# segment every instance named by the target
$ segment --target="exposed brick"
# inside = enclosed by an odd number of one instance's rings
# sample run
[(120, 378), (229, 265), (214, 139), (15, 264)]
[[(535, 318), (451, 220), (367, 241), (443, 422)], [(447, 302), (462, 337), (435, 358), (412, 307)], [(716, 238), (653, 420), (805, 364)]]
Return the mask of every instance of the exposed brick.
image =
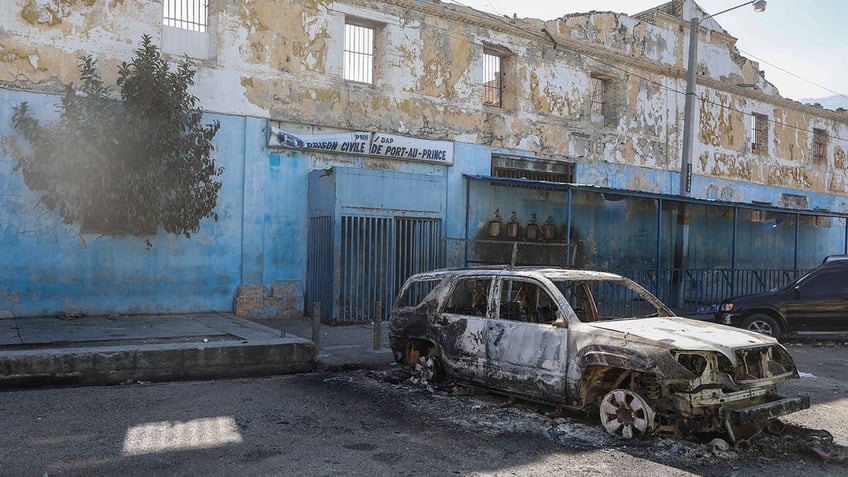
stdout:
[(262, 284), (242, 284), (238, 286), (237, 296), (242, 297), (263, 297), (268, 294), (267, 287)]

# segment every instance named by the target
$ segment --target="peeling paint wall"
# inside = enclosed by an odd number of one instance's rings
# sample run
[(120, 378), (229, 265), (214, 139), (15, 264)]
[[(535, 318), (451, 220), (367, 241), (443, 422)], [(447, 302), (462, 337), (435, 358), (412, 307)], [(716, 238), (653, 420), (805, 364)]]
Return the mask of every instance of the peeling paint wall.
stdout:
[[(225, 121), (217, 149), (229, 169), (243, 170), (258, 183), (247, 182), (239, 200), (262, 218), (266, 196), (287, 202), (289, 211), (274, 211), (296, 240), (303, 240), (306, 207), (300, 194), (260, 192), (270, 179), (287, 190), (302, 191), (308, 170), (341, 164), (408, 171), (421, 167), (407, 163), (337, 156), (332, 158), (279, 154), (262, 146), (257, 123), (269, 119), (329, 130), (377, 131), (456, 142), (457, 160), (450, 169), (427, 172), (446, 175), (449, 208), (462, 208), (464, 197), (462, 174), (489, 174), (492, 151), (573, 162), (577, 183), (676, 195), (681, 152), (689, 18), (699, 10), (692, 0), (674, 0), (669, 8), (634, 17), (610, 12), (574, 13), (555, 20), (513, 19), (487, 14), (447, 2), (423, 2), (416, 0), (256, 0), (249, 2), (210, 1), (209, 33), (189, 32), (179, 38), (162, 32), (162, 2), (70, 0), (21, 0), (0, 17), (0, 85), (9, 106), (27, 99), (32, 92), (56, 95), (66, 85), (78, 82), (78, 57), (91, 54), (108, 84), (113, 84), (119, 63), (131, 57), (143, 34), (149, 34), (170, 59), (178, 60), (182, 38), (195, 37), (206, 53), (197, 58), (198, 73), (192, 90), (208, 113), (226, 118), (249, 118), (250, 129), (237, 121)], [(763, 201), (778, 205), (782, 193), (807, 196), (808, 206), (848, 213), (848, 202), (841, 197), (848, 189), (848, 114), (818, 109), (781, 98), (776, 88), (761, 77), (758, 64), (740, 55), (733, 36), (713, 21), (703, 23), (700, 37), (692, 196), (742, 202)], [(261, 240), (246, 239), (240, 266), (246, 278), (302, 278), (303, 263), (286, 268), (278, 257), (304, 256), (303, 244), (278, 243), (266, 249)], [(376, 27), (374, 84), (368, 85), (343, 80), (344, 25), (348, 19)], [(494, 50), (503, 55), (503, 107), (483, 106), (483, 54)], [(752, 112), (769, 118), (766, 153), (752, 154)], [(812, 160), (814, 127), (829, 132), (825, 165)], [(0, 125), (0, 154), (6, 157), (16, 141), (8, 124)], [(449, 236), (462, 236), (462, 218), (456, 215), (445, 225)], [(758, 90), (739, 87), (735, 83), (756, 83)], [(225, 279), (215, 287), (222, 290), (233, 285)], [(276, 258), (265, 262), (263, 253)]]
[[(210, 18), (214, 58), (201, 59), (195, 90), (207, 110), (229, 114), (260, 116), (339, 128), (382, 130), (428, 138), (467, 141), (581, 163), (599, 161), (678, 172), (689, 18), (700, 10), (691, 0), (677, 0), (669, 10), (637, 18), (610, 12), (573, 14), (548, 22), (531, 19), (508, 20), (455, 5), (424, 3), (411, 0), (287, 1), (261, 0), (249, 3), (212, 2)], [(848, 150), (848, 117), (783, 100), (759, 74), (758, 65), (738, 54), (734, 38), (714, 21), (706, 21), (700, 31), (698, 132), (695, 147), (695, 196), (705, 196), (710, 176), (835, 194), (844, 190), (845, 167), (837, 167), (838, 152)], [(1, 21), (7, 34), (0, 41), (0, 59), (4, 64), (0, 85), (50, 91), (77, 80), (77, 56), (90, 52), (111, 76), (117, 63), (129, 56), (143, 32), (161, 41), (161, 4), (130, 0), (106, 3), (68, 0), (29, 0)], [(376, 25), (378, 36), (374, 86), (354, 84), (342, 80), (342, 55), (345, 18)], [(482, 106), (482, 54), (489, 44), (505, 50), (504, 109)], [(593, 75), (603, 74), (615, 91), (613, 124), (598, 125), (592, 122)], [(751, 157), (751, 111), (770, 117), (769, 156)], [(832, 131), (827, 170), (816, 170), (809, 160), (812, 126)], [(589, 147), (572, 143), (573, 131), (590, 136)], [(757, 91), (735, 87), (741, 81), (760, 85)], [(574, 158), (574, 149), (589, 151)], [(164, 45), (169, 52), (179, 45)]]

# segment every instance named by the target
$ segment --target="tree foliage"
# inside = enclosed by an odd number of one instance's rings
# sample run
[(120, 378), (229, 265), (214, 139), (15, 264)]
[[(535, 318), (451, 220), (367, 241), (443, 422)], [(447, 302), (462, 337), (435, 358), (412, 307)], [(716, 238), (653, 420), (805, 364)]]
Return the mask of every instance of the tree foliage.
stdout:
[(80, 224), (81, 231), (113, 236), (147, 236), (155, 233), (160, 224), (167, 233), (188, 237), (199, 230), (201, 220), (208, 218), (219, 219), (214, 211), (221, 182), (216, 180), (223, 172), (210, 156), (213, 149), (212, 140), (221, 125), (217, 121), (204, 125), (197, 98), (188, 92), (196, 72), (194, 65), (187, 57), (172, 70), (146, 34), (130, 62), (120, 64), (117, 81), (120, 99), (105, 85), (95, 68), (97, 62), (89, 56), (80, 57), (81, 84), (66, 86), (59, 108), (60, 116), (58, 122), (42, 124), (33, 117), (26, 102), (14, 107), (13, 124), (33, 146), (30, 151), (17, 157), (15, 168), (21, 170), (26, 186), (41, 193), (41, 203), (52, 211), (58, 211), (65, 224)]

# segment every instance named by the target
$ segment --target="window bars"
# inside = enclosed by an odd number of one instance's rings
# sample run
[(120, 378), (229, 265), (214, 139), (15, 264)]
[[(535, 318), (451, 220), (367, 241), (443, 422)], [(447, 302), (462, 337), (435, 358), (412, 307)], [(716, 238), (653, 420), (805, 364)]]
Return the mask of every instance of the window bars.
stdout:
[(485, 105), (500, 107), (502, 106), (502, 83), (501, 79), (502, 65), (502, 57), (488, 53), (484, 53), (483, 78), (483, 101)]
[(768, 117), (765, 115), (754, 113), (752, 115), (753, 140), (752, 145), (752, 153), (760, 155), (766, 155), (768, 152)]
[(208, 0), (163, 0), (163, 24), (167, 26), (198, 32), (206, 32), (208, 24)]
[(826, 165), (827, 161), (827, 150), (828, 135), (826, 130), (814, 128), (813, 131), (813, 140), (812, 157), (814, 165)]
[(373, 80), (374, 42), (375, 32), (374, 28), (348, 23), (345, 27), (344, 58), (344, 79), (351, 81), (369, 84), (372, 84)]

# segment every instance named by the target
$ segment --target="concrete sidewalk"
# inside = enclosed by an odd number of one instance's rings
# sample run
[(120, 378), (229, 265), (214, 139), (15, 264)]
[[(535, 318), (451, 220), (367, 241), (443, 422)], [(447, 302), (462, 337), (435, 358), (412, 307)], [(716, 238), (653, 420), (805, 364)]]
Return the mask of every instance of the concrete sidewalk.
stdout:
[[(332, 326), (324, 324), (320, 325), (319, 349), (316, 355), (316, 362), (319, 369), (329, 370), (344, 369), (377, 369), (392, 365), (394, 359), (388, 344), (388, 322), (383, 322), (379, 333), (380, 343), (376, 350), (375, 346), (374, 325), (370, 323)], [(287, 336), (295, 335), (312, 340), (312, 321), (309, 317), (295, 319), (257, 319), (253, 322), (279, 330)]]
[(245, 320), (233, 314), (213, 314), (86, 317), (65, 319), (52, 317), (10, 318), (0, 319), (0, 388), (45, 385), (71, 385), (112, 384), (129, 382), (224, 378), (310, 372), (317, 368), (374, 367), (386, 366), (393, 360), (385, 346), (387, 333), (383, 333), (383, 345), (379, 351), (373, 351), (373, 328), (370, 324), (333, 327), (321, 325), (320, 353), (311, 341), (312, 323), (311, 319), (265, 320)]

